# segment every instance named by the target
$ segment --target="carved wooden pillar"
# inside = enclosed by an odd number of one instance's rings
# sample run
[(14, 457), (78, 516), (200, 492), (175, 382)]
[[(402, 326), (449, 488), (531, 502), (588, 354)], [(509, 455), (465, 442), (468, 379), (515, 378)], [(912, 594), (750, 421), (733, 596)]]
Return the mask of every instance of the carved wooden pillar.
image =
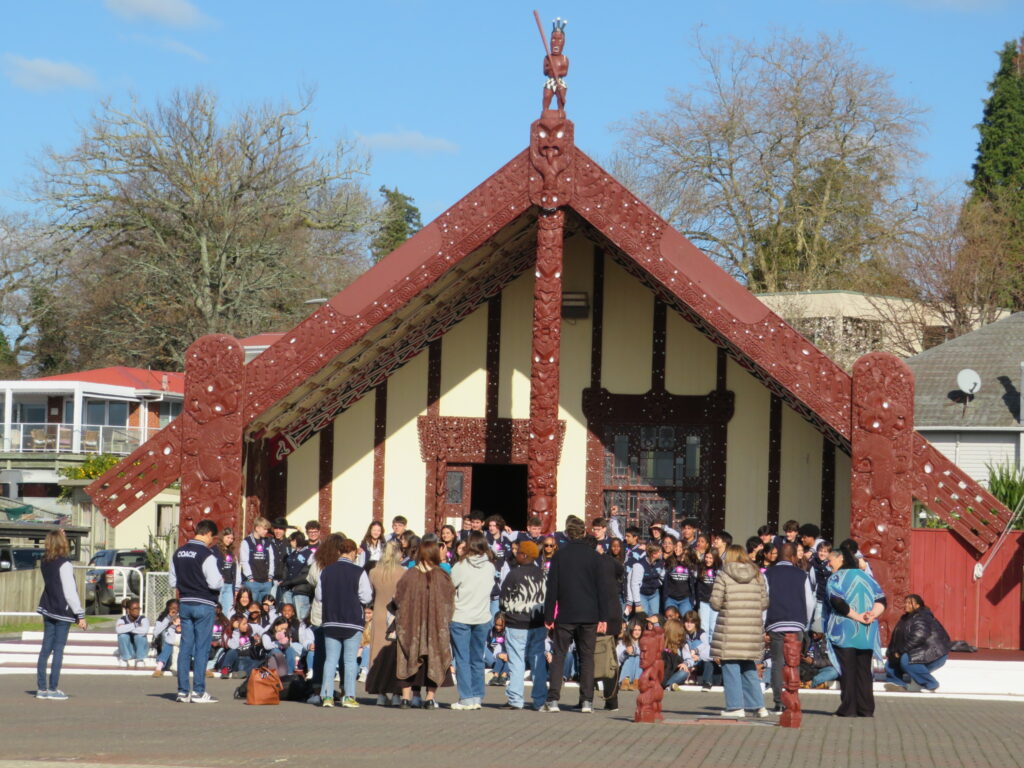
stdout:
[(545, 110), (540, 119), (531, 125), (530, 155), (532, 166), (529, 186), (531, 202), (539, 207), (533, 313), (530, 412), (530, 430), (528, 442), (528, 503), (530, 515), (541, 517), (544, 532), (552, 532), (556, 525), (556, 508), (558, 453), (559, 370), (565, 206), (570, 202), (573, 190), (572, 170), (573, 126), (561, 110)]
[(183, 412), (179, 542), (183, 543), (194, 536), (196, 524), (204, 519), (212, 519), (219, 527), (238, 527), (242, 486), (242, 456), (245, 421), (243, 411), (244, 355), (240, 341), (230, 336), (218, 334), (201, 337), (187, 349), (185, 364), (185, 390)]
[(853, 367), (852, 412), (851, 535), (871, 564), (874, 576), (886, 594), (888, 607), (880, 620), (883, 644), (900, 617), (904, 598), (910, 593), (910, 552), (914, 480), (912, 468), (913, 446), (914, 377), (912, 371), (902, 360), (888, 353), (874, 352), (860, 358)]
[(784, 689), (781, 695), (784, 709), (779, 721), (780, 727), (793, 728), (799, 728), (802, 721), (802, 706), (799, 698), (800, 678), (799, 670), (802, 646), (800, 635), (794, 632), (787, 632), (784, 636), (784, 656), (785, 666), (783, 672)]

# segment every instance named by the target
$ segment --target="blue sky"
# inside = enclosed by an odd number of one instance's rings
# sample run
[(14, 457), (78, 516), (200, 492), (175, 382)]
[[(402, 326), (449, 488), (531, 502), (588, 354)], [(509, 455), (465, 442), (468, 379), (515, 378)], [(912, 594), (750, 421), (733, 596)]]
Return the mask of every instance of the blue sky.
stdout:
[(926, 108), (923, 173), (943, 184), (968, 178), (978, 139), (974, 127), (997, 62), (994, 51), (1024, 31), (1020, 0), (714, 0), (635, 3), (569, 0), (539, 5), (540, 0), (466, 3), (418, 0), (379, 0), (375, 3), (248, 0), (47, 0), (4, 4), (0, 14), (0, 208), (24, 208), (24, 182), (44, 145), (70, 149), (77, 129), (104, 96), (123, 102), (132, 91), (145, 102), (200, 84), (216, 90), (227, 106), (295, 98), (303, 85), (316, 85), (317, 97), (309, 122), (325, 144), (340, 136), (360, 139), (372, 149), (373, 167), (367, 186), (394, 185), (415, 198), (427, 222), (527, 145), (528, 127), (540, 110), (542, 49), (531, 11), (537, 7), (546, 26), (556, 14), (568, 19), (566, 53), (571, 59), (568, 112), (576, 124), (576, 143), (598, 159), (609, 156), (618, 138), (611, 127), (640, 111), (662, 109), (668, 88), (685, 90), (700, 80), (691, 43), (698, 23), (707, 39), (765, 37), (773, 28), (810, 35), (840, 32), (860, 50), (865, 61), (892, 73), (895, 90)]

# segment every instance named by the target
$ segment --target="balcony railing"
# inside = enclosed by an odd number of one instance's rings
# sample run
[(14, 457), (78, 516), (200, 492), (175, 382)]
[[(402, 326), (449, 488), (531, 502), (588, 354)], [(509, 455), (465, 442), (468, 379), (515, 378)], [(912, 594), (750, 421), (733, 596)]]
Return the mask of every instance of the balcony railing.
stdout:
[[(73, 424), (53, 423), (41, 424), (11, 423), (9, 447), (4, 426), (0, 423), (0, 438), (3, 442), (3, 449), (15, 453), (73, 453), (75, 428)], [(128, 455), (143, 442), (143, 428), (100, 425), (81, 425), (80, 453), (96, 453)]]

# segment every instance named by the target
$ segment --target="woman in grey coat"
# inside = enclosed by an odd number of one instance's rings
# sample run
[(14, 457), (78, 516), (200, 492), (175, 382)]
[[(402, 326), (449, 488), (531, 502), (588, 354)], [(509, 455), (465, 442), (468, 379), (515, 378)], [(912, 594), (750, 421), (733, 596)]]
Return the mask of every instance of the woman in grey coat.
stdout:
[(758, 717), (768, 717), (756, 669), (756, 661), (762, 658), (764, 645), (763, 614), (769, 604), (764, 577), (750, 560), (742, 547), (734, 545), (726, 550), (723, 565), (714, 584), (710, 600), (711, 608), (719, 613), (711, 645), (711, 656), (721, 664), (726, 704), (721, 714), (725, 717), (744, 717), (746, 709), (755, 710)]

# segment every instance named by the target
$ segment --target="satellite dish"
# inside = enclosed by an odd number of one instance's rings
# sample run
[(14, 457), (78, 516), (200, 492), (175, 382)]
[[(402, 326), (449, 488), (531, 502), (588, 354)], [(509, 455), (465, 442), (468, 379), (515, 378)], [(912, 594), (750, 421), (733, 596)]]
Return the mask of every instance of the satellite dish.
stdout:
[(956, 380), (958, 389), (968, 395), (974, 395), (979, 391), (981, 384), (981, 379), (978, 373), (972, 369), (967, 368), (960, 371), (957, 375)]

